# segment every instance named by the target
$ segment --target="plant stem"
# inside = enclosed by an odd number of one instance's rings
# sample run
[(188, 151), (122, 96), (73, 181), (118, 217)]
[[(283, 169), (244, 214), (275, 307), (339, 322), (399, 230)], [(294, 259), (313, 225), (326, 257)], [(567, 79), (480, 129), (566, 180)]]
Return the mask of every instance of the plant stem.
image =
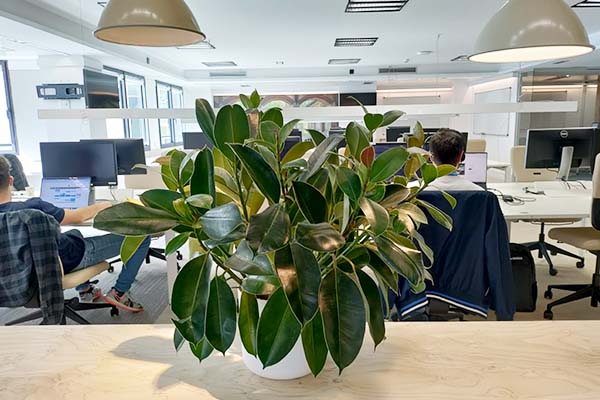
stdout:
[(197, 240), (200, 246), (213, 260), (219, 267), (229, 274), (230, 277), (240, 285), (242, 284), (242, 280), (237, 275), (224, 265), (224, 262), (209, 249), (205, 246), (203, 242), (201, 241), (199, 231), (195, 230)]
[(243, 214), (245, 218), (246, 222), (249, 222), (249, 218), (246, 204), (246, 200), (244, 196), (242, 184), (240, 175), (241, 167), (238, 160), (237, 162), (236, 160), (236, 171), (235, 175), (237, 188), (238, 188), (239, 196), (242, 208)]

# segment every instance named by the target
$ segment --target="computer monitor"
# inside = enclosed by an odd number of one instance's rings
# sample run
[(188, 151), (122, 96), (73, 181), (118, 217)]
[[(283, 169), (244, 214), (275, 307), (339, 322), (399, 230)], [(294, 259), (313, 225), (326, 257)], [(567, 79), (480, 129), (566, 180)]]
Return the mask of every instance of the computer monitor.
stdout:
[(202, 132), (183, 132), (184, 150), (192, 150), (201, 149), (205, 147), (212, 149), (214, 146), (208, 137)]
[[(600, 151), (600, 140), (598, 140), (598, 129), (592, 128), (566, 128), (564, 129), (549, 129), (529, 130), (527, 136), (525, 167), (529, 169), (557, 169), (561, 167), (561, 162), (563, 155), (563, 149), (572, 147), (573, 149), (571, 168), (588, 168), (593, 172), (595, 165), (595, 157)], [(569, 170), (569, 165), (565, 167)]]
[(411, 130), (409, 126), (402, 126), (400, 127), (388, 127), (386, 133), (386, 141), (389, 142), (397, 142), (404, 137), (405, 134), (409, 134)]
[(464, 178), (471, 182), (484, 187), (487, 183), (488, 153), (466, 153), (464, 162), (459, 169), (459, 173), (464, 176)]
[(64, 209), (69, 209), (73, 210), (90, 205), (91, 181), (91, 177), (83, 177), (79, 178), (43, 178), (41, 188), (41, 199), (52, 204), (57, 207)]
[(50, 142), (46, 143), (40, 143), (40, 149), (42, 165), (43, 178), (50, 178), (91, 177), (91, 184), (94, 186), (115, 186), (118, 184), (117, 169), (117, 160), (115, 147), (114, 143), (65, 142), (64, 142)]
[(147, 170), (143, 168), (134, 168), (135, 165), (146, 165), (145, 149), (143, 139), (93, 139), (91, 140), (82, 140), (82, 142), (89, 143), (114, 143), (117, 157), (117, 163), (118, 175), (147, 175)]

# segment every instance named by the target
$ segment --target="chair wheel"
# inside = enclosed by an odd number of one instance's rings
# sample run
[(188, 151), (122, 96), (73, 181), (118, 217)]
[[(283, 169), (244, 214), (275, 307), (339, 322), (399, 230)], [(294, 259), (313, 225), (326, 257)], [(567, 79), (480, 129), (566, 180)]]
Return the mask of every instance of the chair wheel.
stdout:
[(110, 266), (107, 270), (108, 273), (114, 273), (114, 267), (112, 266)]
[(547, 299), (551, 299), (553, 298), (553, 294), (552, 290), (547, 290), (544, 294), (544, 298)]
[(550, 275), (552, 276), (556, 276), (558, 273), (558, 271), (556, 269), (552, 268), (549, 271)]
[(585, 267), (585, 263), (582, 261), (580, 261), (576, 263), (576, 267), (580, 269), (583, 269)]
[(553, 312), (549, 310), (546, 310), (544, 313), (544, 319), (549, 320), (553, 320)]
[(549, 253), (553, 256), (557, 256), (558, 253), (554, 251), (552, 251)]
[(181, 254), (177, 254), (177, 257), (176, 257), (178, 261), (182, 261), (183, 259), (183, 255)]
[(119, 310), (116, 308), (112, 308), (110, 311), (110, 316), (113, 317), (119, 316)]

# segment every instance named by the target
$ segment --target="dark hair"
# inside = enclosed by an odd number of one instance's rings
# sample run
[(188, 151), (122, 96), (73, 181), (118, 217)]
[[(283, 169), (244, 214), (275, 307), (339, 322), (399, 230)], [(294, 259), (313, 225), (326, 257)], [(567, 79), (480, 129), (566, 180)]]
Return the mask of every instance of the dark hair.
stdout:
[(4, 157), (0, 155), (0, 190), (3, 190), (9, 187), (10, 169), (11, 167), (9, 161)]
[(463, 135), (456, 130), (448, 129), (442, 129), (430, 138), (429, 148), (433, 161), (439, 165), (445, 164), (452, 165), (457, 165), (460, 161), (461, 154), (466, 150), (466, 144)]

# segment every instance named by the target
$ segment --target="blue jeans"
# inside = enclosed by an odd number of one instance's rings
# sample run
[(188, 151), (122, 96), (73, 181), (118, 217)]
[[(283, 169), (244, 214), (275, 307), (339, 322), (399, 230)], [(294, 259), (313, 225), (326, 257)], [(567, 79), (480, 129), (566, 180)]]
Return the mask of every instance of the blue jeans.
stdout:
[[(121, 247), (124, 237), (111, 234), (102, 236), (85, 238), (85, 252), (82, 260), (79, 266), (74, 269), (74, 271), (81, 270), (90, 267), (107, 260), (119, 256)], [(135, 280), (139, 270), (145, 259), (150, 245), (150, 237), (147, 237), (123, 268), (114, 286), (117, 291), (124, 293), (130, 289)], [(82, 291), (88, 287), (89, 283), (77, 286), (77, 290)]]

